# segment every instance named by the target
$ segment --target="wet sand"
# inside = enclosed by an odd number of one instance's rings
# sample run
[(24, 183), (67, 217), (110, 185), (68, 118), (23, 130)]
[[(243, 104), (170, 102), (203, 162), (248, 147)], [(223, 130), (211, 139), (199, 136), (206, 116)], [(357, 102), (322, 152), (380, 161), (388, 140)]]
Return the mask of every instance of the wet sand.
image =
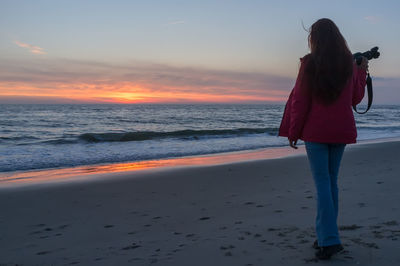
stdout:
[[(315, 192), (306, 157), (302, 155), (286, 158), (240, 162), (220, 165), (183, 167), (113, 174), (97, 181), (65, 182), (0, 188), (0, 265), (244, 265), (310, 265), (326, 263), (314, 259), (314, 251), (311, 246), (315, 238), (314, 226), (315, 212)], [(339, 178), (340, 196), (339, 226), (345, 251), (333, 258), (329, 265), (400, 265), (400, 212), (398, 204), (400, 200), (400, 141), (349, 146), (345, 153)]]

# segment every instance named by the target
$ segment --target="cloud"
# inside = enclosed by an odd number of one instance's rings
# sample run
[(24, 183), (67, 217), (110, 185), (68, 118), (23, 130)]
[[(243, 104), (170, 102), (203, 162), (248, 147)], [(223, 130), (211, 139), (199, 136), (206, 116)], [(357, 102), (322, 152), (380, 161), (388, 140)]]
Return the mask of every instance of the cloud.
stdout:
[(23, 43), (19, 41), (15, 41), (15, 44), (19, 46), (20, 47), (28, 49), (31, 53), (36, 54), (45, 54), (47, 53), (43, 51), (43, 48), (25, 43)]
[(81, 101), (74, 99), (58, 97), (40, 96), (23, 96), (5, 95), (0, 95), (0, 104), (72, 104), (70, 103), (77, 104), (82, 104), (95, 103), (95, 101)]
[(372, 24), (377, 24), (380, 20), (380, 18), (376, 16), (371, 16), (373, 15), (364, 17), (364, 19), (368, 22)]
[[(146, 103), (194, 103), (250, 103), (275, 102), (285, 102), (294, 84), (295, 77), (286, 77), (274, 75), (268, 73), (220, 70), (195, 67), (180, 67), (168, 65), (137, 62), (126, 64), (116, 64), (92, 61), (63, 59), (55, 59), (44, 57), (37, 59), (5, 59), (0, 61), (0, 101), (7, 102), (13, 101), (26, 102), (75, 102)], [(374, 103), (400, 103), (400, 96), (399, 92), (400, 77), (380, 77), (374, 76), (373, 80), (375, 92)]]
[(0, 62), (0, 90), (2, 95), (26, 95), (46, 97), (60, 97), (90, 100), (97, 99), (102, 102), (106, 101), (157, 102), (248, 102), (282, 101), (286, 100), (290, 90), (293, 86), (294, 78), (272, 75), (267, 73), (219, 70), (191, 67), (179, 67), (159, 64), (143, 63), (119, 64), (112, 64), (101, 62), (77, 60), (43, 58), (38, 61), (18, 60), (5, 60)]

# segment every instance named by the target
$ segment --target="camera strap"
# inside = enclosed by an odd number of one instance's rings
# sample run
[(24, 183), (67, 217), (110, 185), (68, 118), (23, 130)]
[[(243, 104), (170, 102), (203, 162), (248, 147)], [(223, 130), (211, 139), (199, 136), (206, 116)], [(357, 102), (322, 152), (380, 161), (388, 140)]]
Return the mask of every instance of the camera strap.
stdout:
[(356, 113), (361, 114), (365, 114), (370, 108), (372, 104), (373, 97), (373, 93), (372, 80), (368, 71), (367, 76), (366, 83), (367, 87), (368, 99), (368, 105), (366, 110), (362, 112), (357, 111), (356, 105), (353, 105), (353, 108)]

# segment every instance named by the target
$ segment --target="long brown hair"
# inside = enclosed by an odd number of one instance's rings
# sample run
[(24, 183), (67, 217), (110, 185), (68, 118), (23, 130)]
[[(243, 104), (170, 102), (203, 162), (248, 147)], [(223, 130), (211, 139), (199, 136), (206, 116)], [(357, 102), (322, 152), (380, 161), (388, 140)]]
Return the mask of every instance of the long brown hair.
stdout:
[(329, 104), (335, 101), (339, 96), (346, 83), (352, 75), (353, 69), (353, 62), (352, 55), (347, 45), (346, 41), (333, 21), (324, 17), (315, 22), (311, 27), (309, 33), (308, 40), (311, 53), (306, 57), (308, 58), (305, 70), (305, 74), (308, 80), (309, 87), (312, 93), (324, 103)]

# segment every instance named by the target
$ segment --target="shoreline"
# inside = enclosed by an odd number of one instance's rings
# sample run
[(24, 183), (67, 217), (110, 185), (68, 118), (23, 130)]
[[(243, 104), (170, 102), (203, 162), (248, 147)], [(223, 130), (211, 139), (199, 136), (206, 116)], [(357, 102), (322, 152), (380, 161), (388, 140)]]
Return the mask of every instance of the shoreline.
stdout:
[[(0, 189), (16, 187), (24, 187), (32, 185), (50, 185), (59, 183), (76, 182), (94, 182), (98, 180), (106, 179), (118, 175), (132, 175), (139, 174), (143, 172), (168, 170), (189, 167), (203, 167), (252, 161), (276, 159), (289, 157), (306, 155), (304, 144), (300, 144), (297, 151), (287, 146), (283, 147), (275, 147), (210, 154), (185, 156), (183, 157), (127, 162), (117, 163), (110, 163), (94, 165), (85, 165), (73, 167), (31, 170), (0, 173)], [(396, 142), (400, 141), (400, 138), (383, 138), (381, 139), (363, 140), (354, 144), (348, 145), (346, 149), (351, 149), (358, 146), (379, 143)]]
[(264, 148), (253, 150), (248, 150), (229, 152), (211, 154), (187, 156), (183, 157), (162, 159), (138, 161), (133, 162), (115, 163), (92, 165), (86, 165), (74, 167), (10, 172), (0, 173), (0, 189), (10, 187), (14, 187), (45, 184), (53, 184), (69, 182), (92, 181), (101, 180), (111, 176), (122, 175), (132, 175), (150, 172), (164, 171), (183, 168), (200, 167), (204, 167), (252, 161), (275, 159), (301, 155), (305, 155), (305, 150), (303, 146), (299, 146), (299, 150), (294, 150), (288, 147), (282, 147)]

